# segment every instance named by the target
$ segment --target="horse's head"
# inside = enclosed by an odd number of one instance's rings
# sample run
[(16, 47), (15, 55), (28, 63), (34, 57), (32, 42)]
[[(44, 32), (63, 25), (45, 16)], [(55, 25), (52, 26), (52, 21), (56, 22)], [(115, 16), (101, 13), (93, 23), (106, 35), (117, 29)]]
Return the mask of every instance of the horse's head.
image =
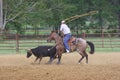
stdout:
[(32, 55), (32, 51), (31, 50), (27, 50), (27, 56), (26, 57), (28, 58)]
[(47, 40), (47, 42), (50, 42), (51, 40), (55, 40), (58, 35), (56, 31), (51, 31), (51, 32)]

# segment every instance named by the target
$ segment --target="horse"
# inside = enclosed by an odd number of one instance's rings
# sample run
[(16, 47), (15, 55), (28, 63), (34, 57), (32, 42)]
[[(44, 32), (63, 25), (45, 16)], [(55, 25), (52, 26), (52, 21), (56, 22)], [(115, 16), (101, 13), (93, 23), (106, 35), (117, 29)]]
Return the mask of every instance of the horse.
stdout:
[[(79, 60), (78, 62), (80, 65), (80, 62), (84, 59), (82, 58), (86, 57), (86, 63), (88, 63), (88, 53), (87, 55), (86, 50), (89, 44), (91, 50), (90, 51), (89, 53), (92, 54), (94, 54), (95, 50), (94, 52), (95, 49), (94, 44), (92, 42), (84, 40), (85, 39), (72, 37), (71, 38), (68, 42), (68, 43), (70, 47), (70, 49), (74, 49), (70, 51), (76, 51), (82, 56)], [(55, 40), (56, 46), (56, 51), (57, 49), (56, 53), (58, 56), (58, 64), (59, 64), (61, 60), (62, 54), (63, 53), (65, 52), (65, 49), (62, 37), (55, 31), (52, 31), (49, 36), (47, 40), (49, 43), (51, 40)], [(74, 48), (71, 47), (74, 46)]]

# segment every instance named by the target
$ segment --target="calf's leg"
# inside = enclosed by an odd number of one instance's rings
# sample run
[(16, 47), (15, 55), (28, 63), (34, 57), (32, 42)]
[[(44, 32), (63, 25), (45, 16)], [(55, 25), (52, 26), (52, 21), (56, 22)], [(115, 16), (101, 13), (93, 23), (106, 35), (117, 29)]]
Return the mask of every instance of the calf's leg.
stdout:
[(34, 62), (35, 63), (38, 59), (38, 58), (37, 56)]
[(40, 57), (39, 61), (39, 65), (42, 59), (42, 57)]
[(51, 64), (52, 63), (54, 59), (53, 56), (50, 56), (50, 60), (49, 58), (48, 64)]

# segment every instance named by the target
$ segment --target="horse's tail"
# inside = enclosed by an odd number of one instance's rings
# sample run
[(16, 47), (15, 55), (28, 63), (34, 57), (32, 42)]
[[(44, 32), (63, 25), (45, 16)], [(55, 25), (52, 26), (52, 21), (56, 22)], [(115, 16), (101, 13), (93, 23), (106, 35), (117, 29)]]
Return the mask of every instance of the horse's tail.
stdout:
[(91, 51), (89, 52), (90, 54), (94, 54), (95, 50), (94, 44), (92, 42), (88, 41), (87, 42), (90, 47)]

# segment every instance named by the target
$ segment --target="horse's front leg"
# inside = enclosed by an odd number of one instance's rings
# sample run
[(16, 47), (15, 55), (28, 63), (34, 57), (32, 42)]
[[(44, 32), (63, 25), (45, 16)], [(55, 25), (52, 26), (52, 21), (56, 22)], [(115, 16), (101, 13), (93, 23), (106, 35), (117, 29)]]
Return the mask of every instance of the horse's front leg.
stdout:
[(62, 55), (62, 53), (58, 53), (58, 60), (57, 64), (61, 64), (60, 63)]
[(88, 64), (88, 56), (85, 50), (84, 53), (84, 54), (86, 58), (86, 64)]

